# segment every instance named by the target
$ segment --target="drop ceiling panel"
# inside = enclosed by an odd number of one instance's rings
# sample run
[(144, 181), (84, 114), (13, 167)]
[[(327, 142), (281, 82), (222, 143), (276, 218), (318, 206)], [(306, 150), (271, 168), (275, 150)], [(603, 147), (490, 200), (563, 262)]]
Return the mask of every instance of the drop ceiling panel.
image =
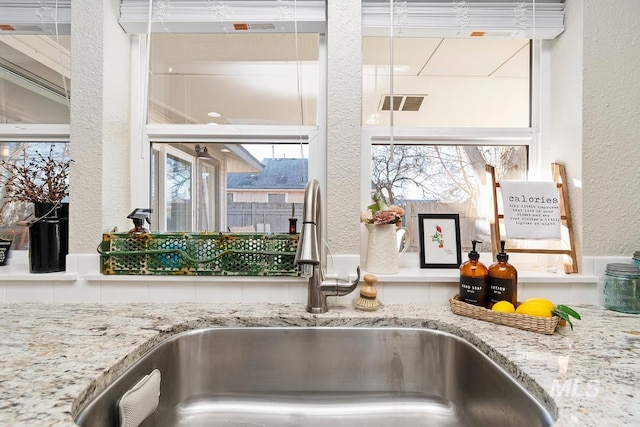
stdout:
[[(393, 53), (394, 71), (394, 75), (418, 75), (420, 71), (433, 53), (441, 41), (439, 38), (403, 38), (394, 38)], [(390, 37), (363, 37), (363, 73), (370, 75), (389, 75), (390, 53)]]
[(504, 64), (527, 44), (528, 40), (476, 39), (445, 39), (422, 71), (421, 76), (489, 76)]
[(253, 34), (237, 35), (211, 34), (157, 34), (152, 36), (151, 49), (151, 72), (162, 72), (171, 66), (176, 72), (181, 72), (182, 68), (194, 64), (204, 64), (212, 62), (226, 61), (230, 62), (239, 61), (317, 61), (319, 56), (319, 40), (317, 34), (298, 34), (296, 41), (296, 36), (291, 34), (267, 34), (257, 35)]
[(528, 78), (530, 73), (530, 54), (528, 46), (525, 45), (512, 57), (492, 74), (496, 77), (505, 77)]

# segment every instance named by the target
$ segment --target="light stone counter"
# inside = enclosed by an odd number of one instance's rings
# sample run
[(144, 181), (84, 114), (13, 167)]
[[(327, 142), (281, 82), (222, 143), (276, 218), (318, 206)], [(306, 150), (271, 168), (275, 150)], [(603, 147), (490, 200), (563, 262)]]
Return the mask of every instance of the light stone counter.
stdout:
[(168, 336), (184, 330), (209, 326), (384, 326), (421, 327), (444, 330), (463, 337), (482, 350), (519, 380), (558, 418), (554, 426), (607, 426), (640, 425), (640, 316), (627, 315), (592, 307), (576, 307), (585, 320), (576, 321), (576, 329), (560, 328), (552, 337), (453, 315), (446, 305), (420, 306), (388, 305), (375, 312), (361, 312), (349, 307), (330, 307), (329, 314), (308, 315), (301, 304), (116, 304), (108, 305), (86, 304), (52, 304), (24, 303), (0, 305), (0, 426), (34, 425), (74, 426), (72, 419), (82, 405), (133, 362), (147, 349)]

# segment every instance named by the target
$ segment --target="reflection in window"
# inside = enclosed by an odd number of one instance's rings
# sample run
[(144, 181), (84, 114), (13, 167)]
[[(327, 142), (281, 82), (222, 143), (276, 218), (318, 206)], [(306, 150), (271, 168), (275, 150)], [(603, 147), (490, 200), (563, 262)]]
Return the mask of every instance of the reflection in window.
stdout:
[(188, 231), (192, 229), (192, 163), (169, 154), (167, 155), (166, 170), (166, 205), (167, 231)]
[[(463, 39), (399, 37), (393, 39), (394, 56), (393, 75), (394, 111), (393, 118), (394, 126), (430, 127), (521, 128), (529, 127), (530, 105), (530, 60), (529, 39)], [(388, 37), (363, 37), (363, 104), (362, 115), (363, 125), (388, 127), (390, 123), (390, 46)]]
[(201, 231), (217, 231), (217, 195), (219, 191), (218, 186), (218, 167), (210, 162), (199, 160), (197, 165), (198, 171), (196, 180), (198, 188), (196, 199), (196, 222), (197, 220), (196, 230)]
[(151, 40), (151, 52), (149, 82), (149, 123), (192, 124), (290, 125), (317, 125), (317, 108), (319, 60), (319, 34), (302, 34), (153, 34)]
[[(499, 179), (526, 179), (528, 168), (528, 145), (533, 137), (529, 131), (531, 119), (531, 60), (530, 41), (525, 39), (395, 37), (363, 37), (363, 98), (362, 121), (372, 141), (384, 141), (383, 145), (372, 145), (372, 189), (389, 202), (403, 205), (407, 210), (404, 223), (415, 231), (412, 250), (418, 250), (417, 213), (460, 213), (463, 251), (472, 239), (482, 240), (484, 245), (480, 250), (490, 250), (490, 236), (486, 195), (480, 191), (484, 182), (486, 164), (494, 165)], [(499, 145), (485, 145), (487, 140), (502, 141)], [(393, 41), (393, 64), (391, 69), (390, 46)], [(391, 135), (396, 135), (392, 152)], [(516, 141), (516, 134), (523, 138)]]
[(13, 35), (0, 35), (0, 124), (69, 124), (69, 112), (67, 96), (70, 90), (70, 36), (61, 36)]

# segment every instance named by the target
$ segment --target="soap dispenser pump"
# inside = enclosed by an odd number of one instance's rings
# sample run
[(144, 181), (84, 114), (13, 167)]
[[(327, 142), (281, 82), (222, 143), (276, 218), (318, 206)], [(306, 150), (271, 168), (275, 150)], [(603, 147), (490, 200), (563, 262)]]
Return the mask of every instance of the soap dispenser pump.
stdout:
[(135, 233), (139, 234), (151, 232), (146, 228), (145, 223), (151, 224), (149, 216), (153, 211), (152, 209), (140, 208), (136, 208), (126, 217), (132, 220), (134, 225), (133, 229), (129, 230), (129, 233)]
[(515, 267), (507, 262), (509, 257), (505, 250), (505, 241), (501, 241), (501, 250), (497, 255), (497, 262), (491, 265), (488, 270), (488, 308), (491, 308), (496, 302), (504, 300), (511, 302), (516, 308), (517, 304), (517, 271)]
[(483, 243), (477, 240), (472, 240), (472, 249), (468, 255), (468, 260), (461, 265), (460, 270), (460, 279), (459, 300), (463, 302), (479, 306), (486, 307), (488, 301), (487, 280), (488, 270), (486, 266), (478, 260), (480, 256), (476, 249), (477, 243)]

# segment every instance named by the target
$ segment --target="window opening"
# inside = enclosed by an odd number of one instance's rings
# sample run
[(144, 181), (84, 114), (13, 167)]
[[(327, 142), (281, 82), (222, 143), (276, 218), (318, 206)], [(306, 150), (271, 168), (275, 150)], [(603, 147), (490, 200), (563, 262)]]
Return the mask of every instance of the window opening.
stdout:
[[(25, 201), (10, 201), (7, 197), (5, 186), (0, 186), (0, 237), (13, 239), (12, 250), (28, 250), (29, 234), (28, 227), (24, 226), (25, 222), (32, 218), (34, 210), (32, 203)], [(66, 142), (0, 142), (0, 162), (9, 164), (26, 165), (41, 155), (45, 157), (51, 156), (57, 163), (70, 161), (69, 146)], [(4, 184), (11, 178), (6, 168), (0, 166), (0, 182)], [(38, 185), (43, 184), (34, 176), (34, 184)], [(68, 203), (68, 196), (61, 200), (63, 204)], [(66, 182), (68, 187), (68, 178)]]
[[(154, 143), (152, 149), (152, 205), (156, 216), (152, 221), (152, 229), (163, 231), (244, 231), (288, 232), (289, 220), (292, 215), (302, 220), (303, 191), (308, 178), (308, 144), (303, 144), (301, 153), (299, 144), (256, 144), (202, 143), (198, 144), (184, 143)], [(206, 147), (210, 157), (205, 159), (198, 157), (196, 147), (201, 151)], [(193, 209), (193, 228), (185, 219), (189, 217), (189, 209)], [(166, 172), (158, 172), (164, 163)], [(156, 214), (155, 209), (159, 209), (161, 214)]]
[(69, 124), (69, 112), (68, 99), (70, 84), (70, 36), (19, 35), (0, 35), (0, 124)]
[[(401, 37), (363, 37), (363, 141), (368, 142), (371, 155), (371, 192), (380, 194), (388, 203), (399, 204), (407, 210), (403, 223), (412, 231), (411, 251), (419, 251), (417, 213), (459, 213), (463, 247), (474, 238), (484, 242), (480, 250), (490, 251), (490, 233), (484, 192), (485, 164), (493, 164), (499, 171), (499, 178), (527, 179), (529, 147), (534, 137), (530, 126), (531, 108), (531, 53), (529, 40), (474, 39)], [(394, 93), (393, 111), (391, 111), (390, 75), (393, 79)], [(393, 65), (387, 55), (391, 43), (394, 47)]]
[[(372, 188), (371, 193), (380, 195), (390, 203), (402, 206), (406, 211), (403, 224), (409, 228), (417, 238), (417, 213), (456, 213), (460, 214), (461, 241), (478, 239), (484, 242), (482, 248), (490, 252), (490, 234), (489, 223), (486, 219), (491, 209), (490, 200), (486, 200), (485, 183), (485, 164), (495, 165), (500, 179), (522, 180), (527, 177), (527, 146), (509, 145), (444, 145), (396, 143), (394, 147), (395, 156), (390, 157), (390, 145), (372, 145)], [(419, 252), (418, 240), (414, 238), (409, 251)]]

